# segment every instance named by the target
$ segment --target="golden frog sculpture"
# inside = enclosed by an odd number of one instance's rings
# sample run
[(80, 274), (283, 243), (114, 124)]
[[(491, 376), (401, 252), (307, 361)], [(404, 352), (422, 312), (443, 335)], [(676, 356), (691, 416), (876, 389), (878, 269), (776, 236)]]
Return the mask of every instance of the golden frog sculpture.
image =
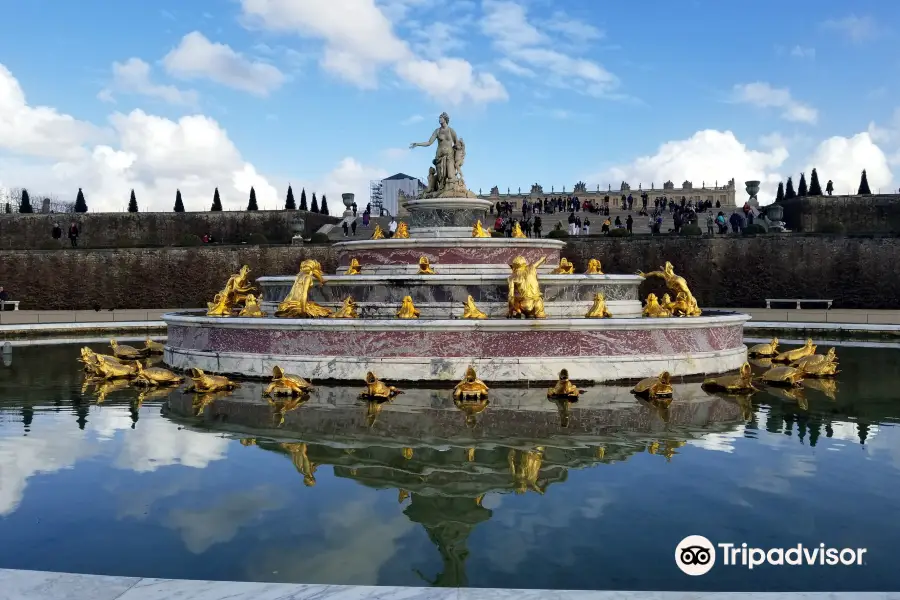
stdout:
[(135, 363), (130, 364), (118, 362), (109, 361), (102, 355), (96, 355), (96, 368), (97, 370), (96, 375), (104, 379), (121, 379), (125, 378), (130, 379), (134, 377), (136, 373)]
[(508, 318), (546, 318), (543, 299), (539, 284), (537, 270), (545, 261), (545, 257), (542, 257), (530, 265), (524, 257), (520, 256), (514, 258), (510, 265), (512, 272), (508, 279)]
[(490, 229), (485, 229), (482, 224), (481, 220), (477, 220), (474, 226), (473, 225), (472, 236), (474, 238), (487, 238), (492, 237)]
[(585, 274), (598, 275), (603, 275), (601, 264), (599, 260), (594, 258), (590, 258), (588, 262)]
[(574, 265), (565, 258), (564, 257), (560, 259), (558, 266), (555, 269), (551, 271), (551, 274), (574, 274)]
[(673, 388), (671, 384), (671, 374), (667, 371), (663, 371), (659, 376), (646, 378), (637, 383), (631, 392), (638, 396), (650, 399), (661, 397), (671, 397), (673, 394)]
[(431, 274), (435, 274), (435, 273), (430, 264), (429, 260), (426, 256), (422, 256), (419, 260), (418, 266), (418, 270), (417, 274), (420, 275)]
[(313, 385), (300, 376), (286, 374), (282, 368), (277, 365), (273, 367), (272, 380), (264, 391), (264, 395), (269, 396), (298, 396), (309, 392), (314, 389)]
[(317, 260), (307, 259), (301, 262), (300, 270), (288, 295), (279, 305), (276, 313), (276, 317), (301, 318), (319, 318), (331, 316), (332, 311), (309, 300), (309, 293), (317, 280), (323, 287), (325, 283), (321, 265)]
[(376, 224), (371, 238), (373, 240), (380, 240), (385, 239), (385, 235), (383, 230), (380, 225)]
[(411, 296), (405, 296), (397, 313), (397, 318), (402, 319), (416, 319), (420, 317), (420, 312), (414, 305)]
[(145, 350), (136, 348), (132, 346), (118, 344), (115, 339), (110, 339), (110, 345), (115, 357), (122, 360), (138, 360), (146, 357), (149, 354)]
[(245, 265), (241, 267), (238, 273), (230, 276), (225, 286), (220, 292), (216, 294), (212, 302), (208, 304), (207, 316), (214, 316), (227, 317), (232, 315), (235, 308), (246, 299), (246, 295), (250, 293), (255, 289), (250, 281), (249, 276), (250, 270), (249, 266)]
[(185, 393), (194, 392), (200, 394), (213, 394), (219, 392), (230, 391), (240, 387), (240, 385), (223, 376), (205, 374), (200, 368), (189, 368), (188, 375), (192, 379), (192, 383), (185, 389)]
[(510, 473), (513, 479), (514, 490), (516, 494), (523, 494), (529, 489), (543, 495), (550, 482), (539, 480), (544, 448), (540, 445), (531, 451), (524, 451), (511, 449), (508, 454), (508, 462)]
[(673, 302), (669, 293), (665, 293), (659, 300), (659, 305), (671, 315), (675, 308), (675, 303)]
[(148, 337), (145, 341), (145, 346), (143, 350), (146, 356), (155, 355), (160, 355), (164, 354), (164, 344), (153, 340)]
[(486, 319), (488, 318), (487, 314), (478, 309), (474, 302), (474, 298), (470, 295), (469, 295), (463, 306), (463, 312), (462, 319)]
[(238, 314), (239, 317), (252, 317), (257, 318), (267, 316), (262, 310), (261, 307), (262, 298), (258, 298), (253, 294), (248, 294), (243, 307)]
[(753, 376), (750, 364), (746, 361), (740, 368), (739, 374), (735, 375), (727, 375), (714, 378), (708, 378), (702, 383), (701, 388), (706, 391), (713, 392), (724, 392), (730, 394), (745, 394), (756, 390), (752, 382)]
[(144, 368), (140, 361), (134, 362), (135, 376), (133, 383), (136, 385), (149, 387), (178, 385), (183, 382), (184, 378), (165, 368), (157, 367)]
[(642, 313), (643, 317), (656, 318), (663, 318), (670, 317), (671, 313), (662, 306), (659, 302), (656, 295), (651, 292), (647, 297), (645, 306)]
[(659, 277), (663, 279), (669, 289), (676, 297), (680, 293), (684, 293), (688, 307), (685, 316), (693, 317), (700, 316), (702, 312), (699, 307), (684, 278), (675, 274), (673, 265), (667, 261), (661, 270), (644, 273), (640, 271), (636, 274), (644, 278), (651, 277)]
[(770, 369), (761, 375), (760, 379), (764, 382), (770, 385), (779, 386), (794, 387), (799, 386), (801, 381), (804, 377), (804, 373), (802, 370), (788, 366), (778, 366)]
[(351, 258), (348, 268), (345, 272), (345, 275), (359, 275), (361, 272), (361, 266), (357, 258)]
[(792, 363), (792, 366), (800, 368), (804, 368), (822, 363), (837, 363), (836, 350), (833, 346), (827, 351), (826, 355), (814, 354), (803, 357)]
[(777, 356), (778, 352), (777, 350), (779, 343), (777, 336), (767, 343), (756, 344), (748, 349), (748, 356), (752, 357), (767, 358)]
[(403, 221), (399, 221), (396, 231), (392, 237), (395, 239), (408, 239), (410, 238), (408, 225)]
[(354, 319), (359, 318), (358, 311), (358, 306), (352, 297), (348, 296), (344, 301), (340, 309), (332, 315), (333, 318)]
[(597, 292), (594, 297), (593, 304), (585, 316), (587, 318), (611, 318), (612, 316), (607, 307), (604, 294)]
[(379, 378), (371, 371), (366, 374), (365, 384), (366, 382), (366, 388), (360, 395), (360, 399), (371, 400), (389, 400), (404, 392), (392, 386), (387, 385), (378, 379)]
[(467, 368), (464, 379), (455, 386), (453, 393), (454, 400), (465, 401), (478, 401), (487, 398), (489, 389), (484, 382), (479, 379), (473, 366)]
[(547, 397), (551, 399), (564, 399), (570, 401), (577, 401), (581, 393), (584, 393), (584, 390), (580, 390), (575, 384), (570, 381), (569, 374), (567, 369), (562, 369), (559, 373), (559, 378), (556, 384), (547, 391)]
[(816, 346), (811, 339), (807, 339), (804, 345), (798, 348), (782, 352), (772, 359), (772, 362), (777, 363), (793, 363), (798, 361), (801, 359), (814, 354), (816, 350)]
[(513, 238), (525, 238), (527, 237), (523, 231), (519, 222), (518, 221), (514, 223), (511, 234)]

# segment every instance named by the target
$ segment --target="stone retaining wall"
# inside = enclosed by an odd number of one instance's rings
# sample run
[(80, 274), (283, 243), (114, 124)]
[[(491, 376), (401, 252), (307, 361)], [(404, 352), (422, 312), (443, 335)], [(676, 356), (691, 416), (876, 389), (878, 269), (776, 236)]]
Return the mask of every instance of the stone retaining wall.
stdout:
[(846, 196), (831, 196), (799, 197), (783, 202), (784, 220), (789, 229), (798, 232), (821, 232), (839, 223), (847, 233), (900, 233), (900, 194), (881, 194), (865, 196), (854, 195)]

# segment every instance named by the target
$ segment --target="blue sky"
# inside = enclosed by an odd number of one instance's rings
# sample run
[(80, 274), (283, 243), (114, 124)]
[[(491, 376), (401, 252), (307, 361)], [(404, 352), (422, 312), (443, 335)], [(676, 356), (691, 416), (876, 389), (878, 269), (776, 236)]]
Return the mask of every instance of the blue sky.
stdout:
[(227, 207), (244, 207), (250, 185), (256, 186), (263, 208), (280, 206), (287, 183), (335, 196), (350, 190), (365, 198), (369, 180), (400, 171), (422, 177), (432, 156), (429, 149), (408, 150), (409, 142), (427, 140), (441, 110), (449, 112), (455, 129), (467, 142), (466, 176), (470, 189), (551, 187), (637, 183), (762, 179), (764, 199), (780, 179), (817, 167), (823, 180), (833, 179), (839, 191), (851, 190), (866, 167), (873, 187), (888, 191), (900, 184), (894, 174), (900, 161), (900, 115), (896, 98), (898, 4), (880, 1), (796, 3), (700, 0), (644, 3), (528, 0), (329, 0), (208, 0), (147, 2), (4, 0), (6, 34), (0, 38), (0, 61), (8, 72), (0, 83), (0, 187), (27, 187), (66, 199), (83, 186), (93, 209), (123, 210), (132, 187), (144, 209), (170, 210), (176, 187), (182, 189), (188, 209), (207, 209), (215, 186), (219, 186)]

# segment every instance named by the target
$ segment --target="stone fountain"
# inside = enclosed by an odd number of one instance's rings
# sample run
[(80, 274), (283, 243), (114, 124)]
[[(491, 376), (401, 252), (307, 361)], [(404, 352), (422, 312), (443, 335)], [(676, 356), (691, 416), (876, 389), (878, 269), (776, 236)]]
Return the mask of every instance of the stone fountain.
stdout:
[[(196, 367), (208, 372), (255, 378), (270, 377), (273, 366), (314, 380), (361, 381), (369, 370), (393, 381), (459, 381), (470, 364), (482, 380), (497, 382), (555, 381), (561, 368), (566, 368), (573, 379), (586, 383), (647, 377), (666, 370), (675, 376), (725, 372), (739, 368), (746, 358), (742, 329), (749, 316), (732, 312), (689, 317), (645, 318), (638, 290), (642, 275), (606, 275), (597, 268), (578, 275), (559, 268), (564, 241), (549, 239), (491, 237), (482, 226), (491, 203), (467, 190), (462, 173), (466, 146), (451, 127), (446, 112), (429, 140), (411, 147), (437, 145), (426, 191), (419, 197), (403, 200), (410, 217), (392, 238), (335, 243), (339, 266), (334, 274), (324, 276), (311, 265), (307, 274), (259, 277), (256, 282), (264, 300), (255, 312), (200, 311), (164, 314), (169, 332), (165, 352), (165, 363), (177, 369)], [(510, 318), (511, 263), (522, 259), (535, 268), (542, 296), (544, 318)], [(339, 309), (355, 318), (303, 318), (275, 317), (281, 304), (304, 275), (309, 302), (324, 316)], [(398, 310), (411, 304), (419, 318), (398, 318)], [(668, 268), (667, 281), (678, 279), (692, 301), (684, 281)], [(607, 312), (591, 309), (601, 294)], [(611, 314), (612, 318), (585, 318), (589, 314)]]

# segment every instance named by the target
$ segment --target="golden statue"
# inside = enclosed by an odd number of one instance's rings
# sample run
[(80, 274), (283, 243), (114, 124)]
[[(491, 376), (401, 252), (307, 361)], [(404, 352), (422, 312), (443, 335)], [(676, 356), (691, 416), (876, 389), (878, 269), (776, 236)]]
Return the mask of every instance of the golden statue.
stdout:
[(273, 421), (277, 421), (276, 426), (281, 427), (284, 423), (288, 412), (295, 410), (304, 404), (310, 399), (310, 395), (304, 392), (297, 395), (293, 395), (286, 398), (282, 396), (277, 399), (267, 396), (267, 400), (272, 410)]
[(126, 345), (119, 345), (115, 339), (110, 339), (110, 345), (114, 355), (117, 359), (126, 360), (138, 360), (146, 357), (149, 353), (142, 349), (138, 349), (132, 346)]
[(393, 398), (397, 395), (404, 393), (393, 386), (388, 386), (378, 379), (376, 375), (370, 371), (366, 375), (365, 383), (367, 388), (360, 394), (360, 399), (371, 400), (375, 400), (380, 399), (385, 400), (389, 400)]
[(659, 299), (659, 305), (670, 314), (672, 314), (675, 308), (675, 304), (672, 300), (670, 294), (666, 293)]
[(601, 264), (599, 260), (594, 258), (590, 258), (588, 262), (587, 267), (585, 274), (589, 274), (602, 275), (603, 273), (601, 268)]
[(580, 390), (576, 385), (569, 380), (569, 374), (567, 369), (562, 369), (559, 374), (558, 382), (551, 388), (547, 391), (547, 397), (551, 399), (563, 399), (571, 401), (577, 401), (580, 395), (585, 390)]
[(808, 355), (799, 359), (792, 363), (792, 366), (804, 368), (823, 363), (837, 363), (836, 350), (833, 346), (827, 352), (825, 355), (814, 354)]
[(308, 299), (309, 292), (317, 280), (324, 286), (325, 284), (320, 263), (316, 260), (306, 259), (301, 262), (300, 270), (288, 295), (279, 305), (276, 313), (276, 317), (303, 318), (318, 318), (331, 316), (332, 311), (315, 303)]
[(354, 319), (359, 318), (357, 305), (352, 297), (348, 296), (344, 301), (340, 309), (332, 315), (333, 318)]
[(470, 294), (464, 304), (464, 309), (462, 317), (464, 319), (486, 319), (488, 318), (487, 314), (478, 309), (474, 301), (474, 299)]
[(477, 401), (488, 398), (488, 387), (478, 378), (474, 367), (471, 366), (467, 368), (464, 379), (455, 386), (453, 393), (454, 400), (465, 401)]
[(631, 392), (635, 395), (650, 399), (661, 397), (671, 397), (673, 394), (673, 389), (671, 385), (671, 374), (667, 371), (663, 371), (659, 376), (646, 378), (637, 383)]
[(397, 318), (404, 319), (416, 319), (420, 317), (420, 312), (414, 305), (411, 296), (405, 296), (397, 313)]
[(281, 443), (280, 446), (287, 451), (296, 470), (303, 475), (303, 481), (305, 486), (312, 487), (316, 485), (315, 474), (317, 467), (308, 457), (307, 452), (307, 443)]
[(801, 359), (814, 354), (816, 350), (816, 346), (811, 339), (808, 338), (804, 346), (783, 352), (772, 358), (772, 363), (793, 363), (798, 361)]
[(805, 374), (802, 370), (788, 366), (779, 366), (770, 369), (761, 375), (761, 380), (768, 384), (777, 386), (798, 387)]
[(658, 277), (663, 278), (670, 291), (677, 297), (679, 293), (684, 293), (688, 309), (685, 316), (693, 317), (702, 315), (702, 313), (684, 278), (675, 274), (673, 265), (667, 261), (661, 270), (646, 273), (638, 272), (637, 274), (642, 277)]
[(587, 318), (609, 318), (613, 317), (607, 308), (605, 298), (603, 293), (599, 292), (595, 294), (593, 304), (585, 316)]
[(254, 438), (243, 438), (239, 440), (241, 445), (245, 447), (257, 446), (257, 440)]
[(512, 238), (525, 238), (527, 237), (522, 230), (519, 222), (518, 221), (514, 223), (512, 230)]
[(410, 238), (408, 225), (403, 221), (399, 221), (396, 231), (392, 237), (395, 239), (408, 239)]
[(162, 355), (164, 352), (164, 344), (152, 340), (148, 337), (145, 341), (145, 346), (143, 350), (146, 355)]
[(757, 344), (748, 348), (748, 356), (753, 357), (775, 357), (778, 353), (777, 349), (779, 342), (778, 338), (774, 338), (768, 343)]
[(414, 457), (414, 452), (413, 448), (409, 447), (404, 447), (402, 450), (402, 455), (406, 460), (410, 460)]
[(418, 266), (419, 266), (417, 274), (420, 275), (431, 274), (435, 274), (434, 270), (431, 267), (429, 260), (426, 256), (422, 256), (419, 260)]
[(80, 353), (82, 354), (78, 360), (83, 363), (85, 373), (95, 376), (102, 377), (102, 375), (99, 369), (99, 362), (98, 357), (103, 357), (107, 363), (122, 363), (122, 361), (116, 357), (111, 355), (105, 355), (97, 354), (87, 347), (82, 347)]
[(264, 395), (269, 396), (298, 396), (309, 392), (314, 389), (311, 383), (299, 376), (286, 374), (282, 368), (274, 365), (272, 373), (272, 381), (264, 391)]
[(481, 220), (477, 220), (472, 230), (472, 238), (487, 238), (492, 237), (490, 229), (485, 229), (482, 224)]
[(539, 446), (532, 451), (525, 451), (510, 449), (508, 455), (508, 463), (510, 472), (513, 479), (515, 494), (522, 494), (529, 489), (543, 495), (549, 482), (539, 482), (540, 472), (544, 448)]
[(95, 375), (103, 379), (121, 379), (125, 378), (129, 379), (134, 377), (136, 373), (135, 363), (128, 364), (116, 361), (109, 361), (102, 355), (96, 355), (96, 360), (95, 367), (96, 371)]
[(671, 312), (673, 316), (682, 317), (691, 316), (690, 313), (692, 309), (689, 300), (684, 292), (679, 292), (676, 296), (675, 301), (671, 303), (671, 305), (665, 307)]
[(255, 289), (249, 280), (249, 275), (250, 271), (249, 266), (244, 265), (237, 274), (231, 275), (223, 289), (215, 295), (213, 302), (208, 303), (208, 309), (207, 316), (219, 316), (224, 317), (231, 316), (235, 308), (245, 300), (247, 295)]
[(167, 386), (181, 384), (184, 378), (167, 369), (159, 367), (144, 368), (140, 361), (134, 361), (135, 374), (134, 385), (150, 387), (159, 386)]
[(701, 386), (703, 390), (710, 392), (722, 392), (730, 394), (745, 394), (754, 392), (756, 389), (752, 383), (753, 376), (750, 364), (746, 361), (741, 367), (738, 375), (729, 375), (706, 379)]
[(195, 392), (199, 394), (212, 394), (223, 391), (230, 391), (240, 387), (240, 384), (234, 382), (223, 376), (211, 375), (206, 374), (200, 369), (196, 368), (192, 368), (187, 371), (193, 382), (185, 389), (185, 393)]
[[(477, 416), (486, 410), (489, 405), (489, 400), (485, 392), (479, 399), (473, 399), (465, 400), (461, 397), (457, 397), (454, 392), (454, 406), (464, 414), (464, 421), (467, 427), (474, 428), (477, 424)], [(475, 396), (470, 397), (475, 398)]]
[(650, 293), (647, 298), (645, 306), (642, 313), (644, 317), (657, 318), (671, 317), (671, 313), (667, 310), (659, 303), (656, 294)]
[(239, 317), (265, 317), (266, 315), (262, 310), (260, 305), (262, 301), (262, 298), (258, 298), (252, 294), (248, 294), (246, 297), (245, 304), (238, 314)]
[(560, 260), (558, 265), (555, 269), (551, 271), (551, 274), (574, 274), (574, 265), (567, 260), (565, 257), (559, 259)]
[(385, 238), (384, 232), (380, 225), (376, 224), (371, 238), (373, 240), (381, 240)]
[(814, 378), (831, 378), (839, 374), (837, 362), (826, 362), (805, 363), (798, 367), (805, 377)]
[(512, 272), (508, 279), (508, 318), (547, 318), (544, 309), (543, 296), (541, 292), (538, 279), (537, 270), (545, 261), (544, 256), (530, 265), (523, 256), (515, 257), (510, 265)]
[(351, 258), (348, 268), (345, 273), (345, 275), (359, 275), (361, 272), (361, 266), (357, 258)]

